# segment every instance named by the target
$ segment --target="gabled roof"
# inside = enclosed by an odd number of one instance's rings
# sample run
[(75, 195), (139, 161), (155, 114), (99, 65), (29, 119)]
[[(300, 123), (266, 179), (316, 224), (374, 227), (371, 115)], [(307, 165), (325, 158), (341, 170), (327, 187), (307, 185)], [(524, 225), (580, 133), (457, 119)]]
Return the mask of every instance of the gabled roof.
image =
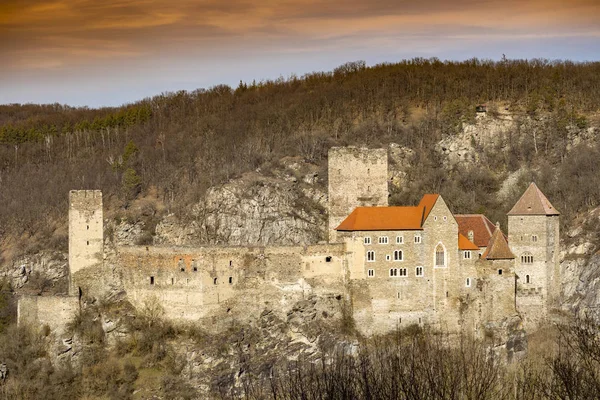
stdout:
[(497, 227), (492, 236), (486, 250), (482, 256), (484, 259), (493, 260), (499, 260), (514, 259), (515, 257), (509, 247), (506, 239), (504, 235), (499, 227)]
[(421, 230), (423, 224), (439, 197), (437, 194), (425, 194), (421, 200), (418, 206), (396, 207), (358, 207), (335, 229), (339, 231), (380, 231), (403, 230)]
[(469, 231), (473, 231), (473, 243), (480, 247), (487, 247), (493, 233), (496, 228), (494, 224), (485, 216), (481, 214), (463, 214), (454, 216), (458, 224), (459, 232), (461, 234), (468, 238)]
[(459, 250), (479, 250), (479, 247), (473, 243), (466, 237), (460, 233), (458, 235), (458, 246)]
[(559, 211), (555, 209), (546, 197), (537, 186), (536, 184), (532, 182), (527, 189), (507, 215), (560, 215)]

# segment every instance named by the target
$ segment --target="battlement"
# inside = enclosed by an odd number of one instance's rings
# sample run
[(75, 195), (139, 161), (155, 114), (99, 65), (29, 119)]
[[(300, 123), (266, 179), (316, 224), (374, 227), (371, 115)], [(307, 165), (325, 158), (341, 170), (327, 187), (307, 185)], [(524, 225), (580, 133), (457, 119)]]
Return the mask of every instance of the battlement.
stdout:
[(69, 195), (70, 209), (75, 209), (81, 211), (93, 211), (97, 209), (102, 209), (102, 190), (70, 190)]

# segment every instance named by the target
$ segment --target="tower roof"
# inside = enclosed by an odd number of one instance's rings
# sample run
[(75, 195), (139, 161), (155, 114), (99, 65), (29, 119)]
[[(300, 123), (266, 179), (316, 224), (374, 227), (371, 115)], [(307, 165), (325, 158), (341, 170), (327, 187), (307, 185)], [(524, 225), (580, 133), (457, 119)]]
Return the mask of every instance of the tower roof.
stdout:
[(500, 228), (496, 226), (496, 229), (493, 234), (488, 245), (486, 250), (482, 256), (484, 259), (493, 260), (499, 260), (514, 259), (515, 257), (509, 247), (505, 237)]
[(537, 186), (536, 184), (532, 182), (524, 193), (507, 215), (560, 215), (559, 211), (555, 209), (546, 197)]
[(485, 216), (481, 214), (462, 214), (454, 216), (458, 224), (459, 232), (461, 234), (468, 238), (469, 236), (469, 231), (473, 231), (473, 243), (480, 247), (487, 247), (488, 244), (495, 229), (495, 225)]

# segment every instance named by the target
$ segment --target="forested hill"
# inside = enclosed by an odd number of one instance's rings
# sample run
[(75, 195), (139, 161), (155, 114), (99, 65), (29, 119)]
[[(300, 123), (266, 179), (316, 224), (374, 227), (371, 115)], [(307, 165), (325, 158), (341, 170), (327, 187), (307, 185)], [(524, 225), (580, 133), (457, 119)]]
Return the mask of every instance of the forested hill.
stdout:
[[(416, 198), (424, 191), (448, 191), (448, 197), (477, 192), (477, 203), (489, 208), (495, 206), (494, 195), (507, 173), (525, 166), (552, 165), (551, 172), (568, 177), (572, 168), (583, 169), (599, 153), (595, 146), (579, 153), (577, 161), (566, 151), (569, 128), (584, 129), (593, 124), (600, 108), (600, 62), (583, 63), (524, 60), (441, 62), (437, 60), (416, 59), (397, 63), (366, 67), (364, 62), (347, 63), (330, 72), (320, 72), (273, 81), (241, 83), (236, 89), (222, 85), (190, 92), (167, 93), (117, 108), (88, 109), (57, 105), (0, 105), (0, 245), (16, 254), (47, 246), (66, 248), (65, 226), (68, 190), (83, 188), (98, 188), (104, 191), (109, 207), (122, 208), (152, 188), (160, 197), (169, 211), (181, 211), (186, 205), (201, 199), (207, 188), (256, 169), (267, 170), (285, 156), (300, 156), (317, 165), (323, 165), (327, 148), (333, 145), (356, 145), (379, 146), (394, 142), (415, 151), (414, 169), (418, 168), (418, 173), (409, 174)], [(488, 103), (488, 114), (494, 117), (500, 109), (520, 118), (543, 121), (544, 130), (538, 134), (544, 146), (534, 148), (523, 141), (510, 142), (501, 156), (490, 157), (474, 171), (440, 172), (441, 161), (433, 146), (442, 139), (461, 131), (463, 123), (474, 121), (475, 105)], [(569, 189), (547, 177), (549, 196), (555, 195), (558, 203), (573, 213), (595, 205), (589, 192), (576, 202), (566, 194)], [(474, 179), (457, 182), (456, 178), (466, 173)], [(395, 201), (413, 200), (404, 192)], [(578, 178), (592, 184), (586, 176)]]

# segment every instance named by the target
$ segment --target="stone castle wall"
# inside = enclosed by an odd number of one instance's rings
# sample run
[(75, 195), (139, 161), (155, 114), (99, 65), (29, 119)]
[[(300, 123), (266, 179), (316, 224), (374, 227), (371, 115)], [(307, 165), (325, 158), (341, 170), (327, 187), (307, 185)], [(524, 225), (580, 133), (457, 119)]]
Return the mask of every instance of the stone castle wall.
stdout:
[(198, 319), (204, 317), (235, 297), (242, 297), (250, 291), (268, 285), (283, 291), (314, 291), (321, 286), (338, 285), (343, 281), (346, 261), (344, 244), (330, 245), (265, 247), (218, 247), (214, 246), (198, 248), (126, 247), (119, 248), (117, 266), (122, 272), (122, 281), (124, 289), (135, 304), (141, 305), (153, 297), (159, 299), (169, 318)]

